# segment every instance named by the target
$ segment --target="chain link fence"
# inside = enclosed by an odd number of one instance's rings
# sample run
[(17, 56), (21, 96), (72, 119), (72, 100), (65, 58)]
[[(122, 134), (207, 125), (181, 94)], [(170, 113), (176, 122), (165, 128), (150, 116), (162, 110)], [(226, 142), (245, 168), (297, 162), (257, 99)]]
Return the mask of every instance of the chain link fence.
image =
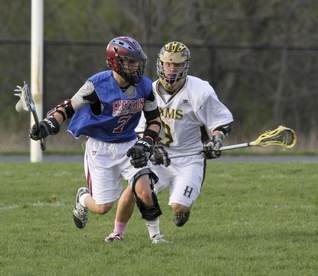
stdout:
[[(298, 149), (312, 150), (317, 146), (317, 127), (318, 115), (316, 98), (318, 83), (317, 77), (318, 49), (312, 48), (299, 48), (262, 46), (246, 47), (219, 45), (188, 45), (192, 56), (190, 74), (197, 76), (209, 81), (215, 89), (220, 98), (229, 108), (233, 113), (235, 120), (233, 131), (230, 138), (233, 142), (252, 139), (260, 132), (275, 127), (280, 124), (295, 128), (300, 138)], [(90, 75), (105, 69), (105, 44), (89, 42), (46, 41), (44, 51), (44, 113), (54, 106), (75, 93)], [(0, 68), (2, 73), (0, 84), (1, 88), (0, 99), (1, 113), (0, 117), (1, 132), (0, 151), (13, 150), (28, 150), (28, 142), (29, 116), (25, 114), (19, 114), (15, 112), (14, 107), (17, 99), (13, 95), (13, 90), (17, 84), (30, 80), (30, 41), (0, 41), (0, 56), (2, 64), (6, 64), (6, 68)], [(73, 150), (80, 149), (80, 143), (75, 143), (66, 132), (57, 136), (49, 138), (48, 147), (52, 149), (62, 151), (66, 149)], [(157, 54), (162, 44), (144, 44), (144, 49), (148, 56), (146, 75), (155, 80), (156, 74), (155, 64)]]

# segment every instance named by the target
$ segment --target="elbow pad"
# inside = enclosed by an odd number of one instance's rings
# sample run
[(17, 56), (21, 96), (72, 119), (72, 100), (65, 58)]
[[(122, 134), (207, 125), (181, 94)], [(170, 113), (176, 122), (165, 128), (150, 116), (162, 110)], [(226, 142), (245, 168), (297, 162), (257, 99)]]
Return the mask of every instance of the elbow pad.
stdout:
[(59, 114), (63, 117), (63, 121), (64, 121), (72, 117), (75, 112), (70, 99), (68, 99), (66, 100), (52, 109), (47, 113), (47, 116), (53, 116), (54, 113), (58, 113)]

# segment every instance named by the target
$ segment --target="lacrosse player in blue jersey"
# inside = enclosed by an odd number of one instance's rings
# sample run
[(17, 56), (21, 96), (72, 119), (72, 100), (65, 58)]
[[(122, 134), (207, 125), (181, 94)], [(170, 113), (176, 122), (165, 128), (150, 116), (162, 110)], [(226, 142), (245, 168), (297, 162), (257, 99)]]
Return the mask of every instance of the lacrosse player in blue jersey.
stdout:
[[(212, 87), (208, 82), (196, 77), (188, 75), (190, 60), (190, 51), (187, 46), (180, 42), (172, 41), (163, 46), (160, 50), (157, 61), (157, 70), (158, 80), (153, 83), (153, 90), (160, 112), (163, 130), (160, 136), (160, 145), (154, 149), (154, 153), (150, 160), (156, 165), (153, 169), (159, 177), (159, 181), (155, 186), (155, 191), (158, 192), (165, 188), (169, 188), (169, 204), (174, 214), (174, 224), (179, 227), (183, 226), (189, 219), (191, 208), (200, 194), (205, 172), (205, 160), (220, 157), (221, 153), (220, 148), (225, 137), (229, 132), (233, 118), (231, 113), (225, 105), (221, 103)], [(160, 233), (159, 218), (146, 223), (152, 243), (166, 242)], [(124, 222), (124, 218), (128, 217), (128, 209), (126, 210), (119, 204), (117, 210), (115, 222), (119, 221)], [(136, 131), (144, 131), (145, 123), (142, 119)], [(128, 202), (132, 199), (127, 192), (127, 198), (122, 198), (120, 202)], [(181, 154), (185, 157), (172, 159), (170, 164), (169, 156), (176, 156)], [(204, 155), (192, 154), (203, 149)], [(126, 195), (125, 191), (122, 197)], [(159, 235), (160, 239), (156, 239)]]
[[(87, 187), (78, 188), (73, 215), (74, 223), (79, 228), (84, 228), (88, 219), (88, 210), (94, 213), (101, 214), (107, 213), (121, 194), (122, 190), (121, 183), (122, 179), (128, 180), (129, 188), (124, 192), (134, 198), (143, 218), (150, 221), (155, 220), (161, 213), (157, 198), (153, 190), (154, 183), (158, 180), (156, 176), (146, 164), (153, 150), (153, 144), (158, 138), (161, 126), (157, 104), (152, 89), (152, 81), (143, 75), (145, 65), (147, 57), (139, 43), (135, 39), (125, 36), (112, 39), (106, 47), (106, 63), (111, 70), (100, 72), (90, 77), (72, 98), (64, 101), (50, 111), (45, 119), (40, 122), (40, 130), (35, 125), (31, 128), (30, 136), (34, 141), (58, 133), (61, 125), (66, 119), (71, 119), (67, 130), (76, 138), (82, 135), (87, 137), (84, 162)], [(137, 140), (135, 129), (139, 121), (142, 110), (145, 115), (147, 124), (143, 137)], [(115, 226), (114, 235), (106, 237), (108, 241), (115, 240), (121, 240), (126, 224), (118, 222)], [(128, 210), (133, 208), (135, 202), (130, 202), (124, 207)]]

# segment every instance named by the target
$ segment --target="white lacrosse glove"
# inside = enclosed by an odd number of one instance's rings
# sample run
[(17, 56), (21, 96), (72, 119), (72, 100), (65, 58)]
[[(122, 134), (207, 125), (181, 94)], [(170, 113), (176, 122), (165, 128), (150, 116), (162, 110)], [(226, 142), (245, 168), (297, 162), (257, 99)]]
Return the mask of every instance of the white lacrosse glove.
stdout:
[(208, 143), (204, 144), (203, 148), (203, 152), (204, 158), (209, 159), (219, 158), (221, 156), (221, 152), (220, 149), (222, 146), (223, 141), (225, 137), (225, 136), (222, 131), (218, 131), (213, 134), (211, 139)]

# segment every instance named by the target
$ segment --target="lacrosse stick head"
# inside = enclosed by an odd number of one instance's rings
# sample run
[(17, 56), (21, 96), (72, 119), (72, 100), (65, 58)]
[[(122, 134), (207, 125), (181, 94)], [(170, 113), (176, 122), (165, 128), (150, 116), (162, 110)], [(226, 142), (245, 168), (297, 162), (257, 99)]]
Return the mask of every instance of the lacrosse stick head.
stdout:
[(30, 92), (28, 85), (24, 80), (24, 83), (22, 87), (18, 85), (17, 85), (15, 90), (13, 91), (16, 92), (14, 95), (19, 97), (19, 101), (16, 103), (15, 108), (17, 112), (31, 112), (35, 110), (35, 106), (32, 98)]
[(280, 146), (286, 148), (291, 148), (295, 146), (297, 139), (296, 134), (294, 130), (283, 126), (279, 126), (279, 127), (273, 130), (267, 131), (260, 135), (257, 139), (250, 143), (250, 145), (255, 146), (260, 146), (264, 147), (269, 146)]

